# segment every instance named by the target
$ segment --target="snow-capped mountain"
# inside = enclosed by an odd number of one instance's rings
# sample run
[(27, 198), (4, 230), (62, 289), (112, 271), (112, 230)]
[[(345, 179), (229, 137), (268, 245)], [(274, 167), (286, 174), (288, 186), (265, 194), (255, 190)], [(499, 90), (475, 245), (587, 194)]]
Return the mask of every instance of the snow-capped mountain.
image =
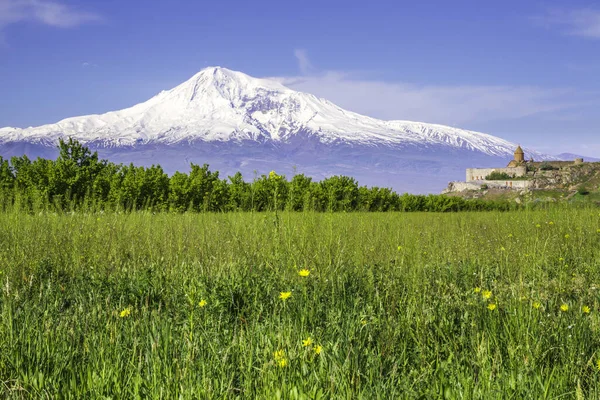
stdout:
[[(334, 174), (343, 174), (358, 177), (360, 183), (391, 186), (398, 190), (440, 191), (448, 180), (460, 179), (466, 166), (502, 165), (512, 157), (516, 144), (490, 135), (438, 125), (404, 121), (383, 121), (345, 110), (328, 101), (309, 94), (294, 91), (273, 80), (259, 79), (223, 68), (211, 67), (203, 70), (177, 87), (160, 93), (149, 100), (129, 108), (104, 114), (68, 118), (53, 124), (23, 129), (15, 128), (0, 128), (0, 155), (7, 156), (24, 154), (50, 156), (59, 137), (71, 137), (85, 143), (113, 161), (145, 164), (160, 163), (168, 171), (187, 170), (190, 162), (201, 163), (208, 162), (211, 167), (227, 174), (240, 170), (250, 179), (253, 171), (264, 173), (271, 169), (289, 173), (294, 165), (297, 172), (303, 172), (318, 178)], [(527, 149), (528, 156), (538, 159), (552, 158)]]
[(581, 155), (572, 153), (562, 153), (554, 156), (560, 160), (568, 161), (573, 160), (577, 158), (583, 158), (585, 161), (590, 162), (599, 162), (600, 160), (600, 159)]

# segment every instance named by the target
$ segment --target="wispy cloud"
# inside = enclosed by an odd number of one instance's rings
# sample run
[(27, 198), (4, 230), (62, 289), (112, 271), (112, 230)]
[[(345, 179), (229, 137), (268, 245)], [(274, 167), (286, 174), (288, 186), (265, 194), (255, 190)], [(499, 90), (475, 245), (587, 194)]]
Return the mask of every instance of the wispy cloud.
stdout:
[(98, 67), (98, 64), (93, 63), (89, 62), (85, 61), (87, 62), (82, 62), (81, 66), (84, 68), (94, 68)]
[(535, 22), (548, 28), (558, 28), (565, 34), (579, 36), (596, 39), (600, 39), (600, 9), (584, 8), (580, 9), (550, 9), (545, 14), (532, 18)]
[(309, 58), (306, 50), (302, 49), (295, 49), (294, 54), (298, 62), (298, 66), (300, 71), (302, 75), (307, 75), (313, 72), (314, 68)]
[(35, 22), (44, 24), (53, 27), (66, 28), (78, 26), (82, 24), (94, 21), (98, 21), (102, 18), (97, 14), (91, 12), (75, 9), (59, 2), (42, 0), (0, 0), (0, 30), (9, 25), (22, 22)]
[[(316, 71), (312, 69), (304, 69), (307, 74), (299, 76), (277, 77), (279, 81), (293, 89), (310, 93), (329, 100), (343, 108), (373, 117), (389, 120), (401, 119), (434, 123), (463, 127), (467, 124), (521, 118), (542, 113), (554, 113), (575, 107), (581, 99), (577, 99), (573, 90), (561, 88), (543, 88), (530, 86), (478, 85), (435, 85), (370, 79), (364, 75), (340, 71)], [(312, 65), (306, 52), (303, 52), (301, 65)]]

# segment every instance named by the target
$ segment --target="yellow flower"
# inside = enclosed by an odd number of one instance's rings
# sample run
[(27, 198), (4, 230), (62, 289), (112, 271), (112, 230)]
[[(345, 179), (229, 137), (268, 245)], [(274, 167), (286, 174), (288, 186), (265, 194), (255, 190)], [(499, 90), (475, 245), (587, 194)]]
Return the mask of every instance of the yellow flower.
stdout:
[(322, 350), (322, 346), (320, 345), (318, 345), (314, 347), (315, 354), (319, 355), (320, 354)]
[(120, 312), (120, 317), (123, 318), (128, 317), (131, 313), (131, 309), (128, 307), (124, 309)]
[(590, 311), (590, 307), (586, 306), (583, 306), (582, 308), (582, 312), (586, 314), (589, 314), (591, 310)]
[(560, 306), (560, 310), (563, 312), (567, 312), (569, 308), (568, 304), (563, 304)]
[(292, 293), (293, 292), (280, 292), (280, 294), (279, 298), (283, 301), (284, 301), (291, 297)]
[[(402, 250), (402, 246), (398, 246), (397, 250), (400, 251)], [(600, 229), (598, 230), (599, 232), (600, 234)]]
[(280, 368), (283, 368), (287, 366), (288, 364), (288, 363), (287, 359), (283, 358), (279, 360), (278, 359), (278, 364)]
[(307, 269), (302, 269), (297, 273), (302, 277), (308, 277), (310, 275), (310, 271)]
[(363, 319), (360, 321), (363, 326), (367, 324), (367, 321), (364, 319)]
[(495, 310), (496, 308), (496, 304), (491, 303), (489, 304), (488, 304), (487, 308), (491, 311)]
[(474, 293), (479, 293), (481, 292), (481, 288), (480, 287), (476, 287), (473, 289)]
[(276, 177), (277, 177), (277, 175), (275, 171), (273, 169), (269, 174), (269, 178), (272, 179)]
[(482, 293), (482, 295), (483, 299), (487, 299), (486, 300), (491, 298), (492, 296), (492, 292), (488, 290), (484, 290)]
[(540, 228), (542, 226), (540, 224), (536, 224), (536, 228)]
[(513, 234), (509, 234), (508, 237), (508, 238), (512, 238), (513, 236)]
[(198, 306), (201, 308), (205, 307), (207, 305), (207, 301), (204, 299), (203, 299), (199, 302)]
[(600, 359), (598, 360), (596, 366), (597, 364), (597, 369), (600, 370)]
[(501, 247), (501, 251), (505, 251), (505, 248), (503, 247)]
[(551, 221), (550, 220), (549, 225), (554, 225), (554, 223), (555, 222)]
[(597, 229), (597, 233), (600, 233), (600, 229)]
[(539, 309), (541, 307), (541, 303), (539, 301), (535, 301), (532, 303), (532, 307), (536, 309)]
[(285, 358), (285, 354), (284, 350), (281, 349), (274, 352), (274, 356), (275, 360), (279, 360)]
[(313, 343), (311, 338), (309, 336), (307, 339), (302, 341), (302, 343), (303, 347), (307, 347), (311, 345), (313, 344), (311, 343)]
[(564, 238), (565, 236), (565, 239), (569, 239), (570, 235), (569, 234), (565, 234)]

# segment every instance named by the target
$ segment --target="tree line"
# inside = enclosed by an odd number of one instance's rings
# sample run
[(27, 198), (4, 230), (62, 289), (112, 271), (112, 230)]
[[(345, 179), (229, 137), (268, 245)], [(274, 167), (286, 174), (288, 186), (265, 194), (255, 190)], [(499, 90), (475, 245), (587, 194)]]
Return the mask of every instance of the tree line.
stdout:
[(508, 210), (516, 206), (505, 201), (465, 200), (461, 198), (441, 195), (400, 195), (388, 188), (359, 186), (356, 180), (347, 176), (333, 176), (317, 182), (302, 174), (295, 175), (289, 180), (273, 171), (267, 175), (258, 176), (251, 182), (246, 182), (239, 172), (222, 180), (218, 171), (211, 171), (206, 163), (203, 167), (192, 163), (190, 173), (176, 172), (170, 177), (158, 164), (148, 167), (117, 164), (99, 158), (97, 154), (73, 139), (66, 141), (60, 139), (58, 147), (60, 156), (55, 160), (39, 158), (32, 160), (25, 155), (7, 160), (0, 157), (0, 205), (4, 208), (17, 207), (29, 210), (48, 209), (64, 210), (89, 209), (133, 211), (142, 210), (184, 212), (271, 211), (277, 210), (308, 211), (429, 211)]

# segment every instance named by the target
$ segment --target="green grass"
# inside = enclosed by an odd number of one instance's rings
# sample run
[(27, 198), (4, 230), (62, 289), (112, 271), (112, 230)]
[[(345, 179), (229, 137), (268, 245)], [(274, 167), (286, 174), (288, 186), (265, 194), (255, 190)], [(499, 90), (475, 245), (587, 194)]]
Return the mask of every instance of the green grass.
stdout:
[[(0, 214), (0, 395), (11, 398), (281, 398), (285, 399), (374, 398), (600, 398), (600, 318), (600, 217), (598, 209), (557, 210), (502, 213), (410, 214), (396, 213), (170, 214)], [(308, 277), (298, 276), (302, 267), (311, 270)], [(291, 291), (291, 297), (283, 302), (279, 293)], [(492, 291), (491, 299), (483, 299), (482, 292)], [(303, 347), (308, 336), (313, 344)]]

